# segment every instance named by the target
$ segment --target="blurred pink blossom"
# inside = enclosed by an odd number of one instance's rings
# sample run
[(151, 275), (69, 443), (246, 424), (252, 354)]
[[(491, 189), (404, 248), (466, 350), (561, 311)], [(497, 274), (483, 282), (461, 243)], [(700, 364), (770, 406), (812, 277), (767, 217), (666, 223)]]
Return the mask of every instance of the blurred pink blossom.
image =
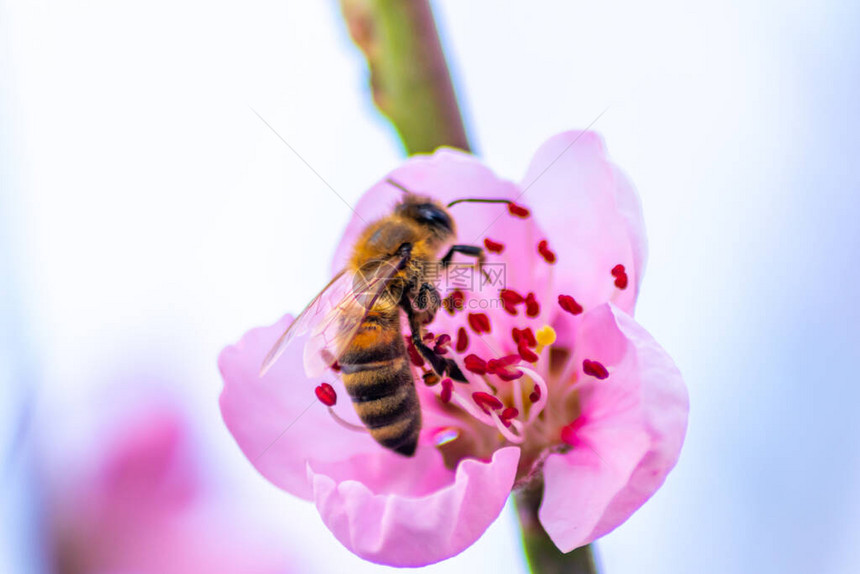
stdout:
[[(340, 269), (365, 223), (388, 213), (401, 194), (386, 178), (446, 203), (459, 198), (507, 198), (517, 205), (463, 203), (452, 207), (460, 242), (484, 245), (491, 281), (476, 273), (469, 288), (447, 289), (449, 312), (440, 311), (427, 329), (468, 376), (468, 385), (447, 380), (429, 387), (421, 383), (421, 369), (414, 368), (424, 421), (416, 457), (407, 459), (381, 447), (366, 434), (349, 431), (335, 422), (313, 396), (316, 386), (330, 382), (339, 397), (348, 397), (334, 374), (308, 379), (302, 369), (302, 344), (294, 344), (264, 377), (257, 376), (263, 357), (291, 320), (289, 315), (270, 327), (254, 329), (221, 353), (219, 364), (225, 384), (220, 403), (224, 420), (246, 456), (268, 480), (287, 491), (315, 502), (326, 525), (345, 546), (366, 560), (398, 566), (419, 566), (451, 557), (473, 544), (497, 517), (513, 489), (541, 479), (545, 489), (539, 517), (550, 538), (565, 552), (590, 542), (620, 525), (658, 489), (677, 460), (686, 430), (688, 401), (685, 385), (671, 358), (632, 317), (645, 262), (646, 244), (639, 198), (624, 175), (608, 160), (600, 137), (591, 132), (568, 132), (553, 137), (538, 150), (520, 185), (499, 179), (471, 155), (447, 149), (409, 159), (363, 196), (336, 252), (333, 269)], [(347, 399), (333, 407), (341, 418), (360, 425)], [(503, 282), (492, 274), (504, 270)]]
[(53, 569), (60, 574), (131, 572), (143, 574), (186, 574), (193, 571), (223, 574), (253, 573), (272, 574), (288, 572), (286, 557), (282, 549), (243, 539), (234, 514), (225, 512), (207, 492), (184, 419), (173, 407), (152, 405), (125, 420), (98, 446), (94, 467), (65, 469), (62, 479), (53, 485), (49, 498), (48, 537), (53, 547)]

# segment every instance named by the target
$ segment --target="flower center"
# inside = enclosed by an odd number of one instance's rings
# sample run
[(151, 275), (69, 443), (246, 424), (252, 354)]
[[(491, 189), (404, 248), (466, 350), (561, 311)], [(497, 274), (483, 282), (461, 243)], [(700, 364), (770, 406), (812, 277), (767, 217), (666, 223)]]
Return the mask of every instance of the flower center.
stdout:
[[(571, 349), (556, 347), (556, 333), (541, 314), (542, 303), (534, 292), (520, 292), (512, 288), (503, 288), (497, 293), (503, 316), (494, 315), (492, 306), (485, 312), (471, 312), (471, 295), (458, 290), (449, 296), (445, 308), (454, 319), (453, 335), (441, 334), (425, 342), (431, 347), (454, 351), (451, 355), (466, 375), (469, 383), (461, 383), (445, 377), (440, 384), (426, 387), (436, 395), (447, 418), (446, 424), (430, 429), (435, 443), (452, 469), (463, 457), (490, 458), (495, 450), (506, 445), (518, 445), (522, 449), (518, 481), (529, 481), (539, 470), (550, 452), (563, 452), (581, 445), (578, 435), (585, 422), (580, 409), (577, 382), (584, 377), (603, 381), (610, 377), (610, 369), (596, 357), (585, 358), (578, 369), (564, 368), (573, 354)], [(571, 295), (562, 293), (557, 296), (558, 309), (573, 316), (581, 315), (586, 309)], [(620, 263), (610, 270), (607, 277), (618, 290), (625, 289), (629, 282), (626, 269)], [(555, 265), (559, 257), (543, 239), (536, 248), (547, 265)], [(500, 330), (500, 325), (510, 321), (510, 317), (518, 317), (519, 325), (512, 328), (509, 336)], [(499, 243), (489, 239), (484, 245), (495, 248)]]
[[(548, 372), (549, 355), (556, 338), (554, 329), (546, 324), (534, 331), (532, 326), (513, 327), (508, 341), (499, 341), (504, 335), (498, 333), (492, 338), (487, 335), (494, 332), (490, 314), (466, 312), (464, 308), (466, 297), (461, 292), (456, 305), (446, 306), (457, 319), (465, 319), (465, 325), (457, 326), (453, 345), (454, 357), (468, 378), (468, 383), (458, 383), (446, 377), (437, 385), (427, 386), (438, 398), (446, 413), (460, 422), (434, 429), (434, 442), (443, 453), (456, 453), (446, 458), (452, 467), (463, 456), (489, 458), (494, 450), (505, 444), (520, 445), (524, 450), (539, 451), (550, 445), (562, 445), (561, 430), (570, 420), (557, 424), (544, 415), (549, 399), (554, 395), (542, 373)], [(521, 294), (512, 289), (502, 289), (499, 294), (500, 303), (506, 314), (522, 317), (525, 322), (536, 321), (540, 311), (540, 303), (534, 293)], [(473, 337), (486, 344), (482, 348), (497, 346), (516, 347), (516, 352), (507, 354), (497, 353), (493, 356), (483, 356), (469, 350)], [(426, 344), (448, 347), (453, 337), (443, 332)]]

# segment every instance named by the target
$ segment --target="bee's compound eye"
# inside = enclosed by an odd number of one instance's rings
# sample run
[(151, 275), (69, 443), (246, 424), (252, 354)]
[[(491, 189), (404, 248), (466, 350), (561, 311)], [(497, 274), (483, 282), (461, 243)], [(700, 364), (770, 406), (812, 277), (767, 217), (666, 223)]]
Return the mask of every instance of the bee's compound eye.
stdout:
[(446, 212), (436, 205), (427, 203), (429, 204), (422, 204), (417, 206), (417, 214), (416, 219), (420, 222), (435, 227), (441, 228), (450, 231), (452, 228), (452, 223), (450, 217)]

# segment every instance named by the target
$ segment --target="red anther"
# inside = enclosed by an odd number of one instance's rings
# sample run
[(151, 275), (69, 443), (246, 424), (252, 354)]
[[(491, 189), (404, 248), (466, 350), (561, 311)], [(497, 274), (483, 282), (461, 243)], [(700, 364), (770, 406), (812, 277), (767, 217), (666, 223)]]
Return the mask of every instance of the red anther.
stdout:
[(488, 238), (484, 238), (484, 244), (487, 250), (488, 251), (494, 253), (501, 253), (504, 251), (505, 245), (499, 242), (494, 241)]
[(483, 375), (487, 373), (487, 363), (481, 358), (474, 354), (469, 354), (464, 358), (464, 362), (466, 369), (470, 371), (479, 375)]
[(604, 365), (597, 361), (593, 361), (586, 359), (583, 362), (583, 372), (587, 375), (594, 377), (600, 380), (604, 380), (609, 376), (609, 372)]
[(446, 334), (441, 334), (437, 339), (433, 350), (437, 354), (442, 355), (446, 354), (448, 350), (448, 346), (451, 341), (450, 335)]
[(500, 418), (509, 420), (514, 418), (518, 416), (519, 412), (516, 408), (512, 407), (506, 407), (500, 415)]
[(569, 445), (575, 446), (581, 442), (577, 435), (578, 431), (584, 426), (586, 421), (585, 417), (580, 416), (576, 420), (562, 428), (561, 433), (561, 440)]
[(454, 315), (456, 311), (462, 310), (464, 307), (465, 294), (460, 290), (456, 290), (443, 300), (443, 306), (450, 315)]
[(315, 388), (315, 393), (320, 402), (329, 407), (336, 405), (337, 397), (336, 392), (330, 384), (324, 382)]
[(523, 341), (518, 344), (518, 352), (521, 358), (526, 361), (532, 363), (536, 362), (539, 358), (537, 354), (532, 351)]
[(341, 368), (338, 362), (339, 361), (334, 361), (330, 368), (334, 371), (336, 372), (340, 372), (341, 370)]
[(456, 290), (449, 294), (456, 309), (463, 309), (463, 304), (465, 300), (465, 295), (461, 290)]
[(437, 374), (432, 371), (429, 371), (424, 373), (422, 377), (424, 382), (426, 386), (433, 386), (440, 382), (440, 378)]
[(506, 407), (499, 416), (501, 421), (506, 427), (510, 427), (511, 423), (510, 424), (511, 419), (515, 418), (519, 415), (519, 411), (513, 407)]
[(518, 369), (510, 369), (511, 366), (520, 362), (521, 358), (518, 354), (511, 354), (498, 359), (490, 359), (487, 363), (487, 372), (496, 375), (504, 381), (511, 381), (519, 378), (523, 376), (523, 372)]
[(535, 336), (531, 328), (528, 327), (523, 329), (512, 328), (512, 337), (517, 345), (523, 342), (530, 347), (536, 347), (537, 344)]
[(451, 400), (453, 389), (453, 383), (450, 378), (446, 378), (441, 381), (441, 385), (442, 389), (441, 391), (440, 398), (443, 403), (447, 403)]
[(513, 290), (509, 289), (500, 289), (499, 295), (505, 309), (510, 315), (517, 315), (516, 305), (520, 304), (525, 300), (520, 294)]
[(516, 369), (512, 369), (506, 368), (497, 370), (495, 374), (501, 379), (508, 382), (521, 378), (524, 374), (522, 370)]
[(533, 392), (529, 395), (529, 399), (532, 403), (536, 403), (541, 397), (541, 387), (537, 385), (536, 384), (533, 388)]
[(540, 306), (533, 293), (529, 292), (525, 299), (526, 311), (526, 315), (530, 317), (535, 317), (539, 315), (540, 311)]
[(432, 341), (435, 337), (433, 333), (428, 331), (424, 334), (423, 338), (422, 338), (424, 342)]
[(497, 410), (503, 407), (503, 403), (496, 397), (488, 393), (479, 391), (472, 394), (473, 400), (486, 414), (490, 414), (490, 409)]
[(514, 290), (510, 289), (500, 289), (500, 298), (514, 305), (520, 304), (524, 301), (524, 297)]
[(519, 329), (515, 327), (513, 328), (512, 329), (512, 339), (514, 340), (515, 344), (519, 345), (520, 343), (520, 338), (522, 337), (520, 329)]
[(513, 202), (508, 204), (508, 209), (510, 214), (522, 218), (526, 218), (530, 215), (530, 211), (528, 209)]
[(458, 330), (456, 345), (456, 351), (459, 353), (463, 353), (468, 347), (469, 341), (467, 332), (464, 327), (460, 327)]
[(558, 296), (558, 302), (561, 308), (566, 311), (574, 315), (577, 315), (583, 312), (583, 307), (571, 296), (562, 294)]
[(538, 245), (537, 249), (540, 255), (544, 258), (547, 263), (551, 264), (555, 263), (556, 259), (556, 254), (549, 248), (547, 240), (541, 240)]
[(489, 317), (484, 313), (468, 313), (468, 322), (472, 329), (478, 334), (483, 332), (490, 333), (491, 327)]
[(420, 368), (424, 366), (425, 362), (423, 358), (413, 344), (409, 337), (405, 337), (406, 341), (406, 345), (408, 354), (413, 365)]
[(624, 265), (618, 264), (611, 270), (611, 274), (615, 277), (614, 283), (617, 288), (621, 289), (625, 289), (628, 284), (628, 277)]

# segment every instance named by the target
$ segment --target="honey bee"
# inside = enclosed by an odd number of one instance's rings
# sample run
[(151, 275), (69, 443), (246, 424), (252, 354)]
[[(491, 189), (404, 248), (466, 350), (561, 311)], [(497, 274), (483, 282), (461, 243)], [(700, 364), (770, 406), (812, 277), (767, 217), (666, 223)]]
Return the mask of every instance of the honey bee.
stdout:
[[(373, 438), (382, 446), (405, 456), (412, 456), (416, 450), (421, 424), (421, 412), (410, 360), (401, 330), (401, 313), (405, 314), (410, 330), (410, 342), (438, 375), (466, 383), (465, 376), (453, 360), (442, 356), (426, 345), (423, 339), (424, 326), (432, 321), (441, 303), (440, 293), (432, 281), (436, 270), (447, 268), (456, 252), (473, 257), (479, 269), (484, 259), (483, 249), (477, 246), (452, 244), (456, 235), (455, 223), (447, 208), (431, 198), (413, 193), (393, 180), (386, 180), (404, 193), (390, 214), (366, 226), (356, 241), (347, 264), (287, 328), (263, 361), (261, 377), (297, 336), (310, 332), (303, 353), (305, 372), (311, 377), (320, 376), (328, 370), (338, 371), (359, 417)], [(452, 202), (447, 207), (463, 201), (510, 203), (506, 200), (465, 199)], [(439, 259), (439, 254), (447, 248), (446, 254)]]

